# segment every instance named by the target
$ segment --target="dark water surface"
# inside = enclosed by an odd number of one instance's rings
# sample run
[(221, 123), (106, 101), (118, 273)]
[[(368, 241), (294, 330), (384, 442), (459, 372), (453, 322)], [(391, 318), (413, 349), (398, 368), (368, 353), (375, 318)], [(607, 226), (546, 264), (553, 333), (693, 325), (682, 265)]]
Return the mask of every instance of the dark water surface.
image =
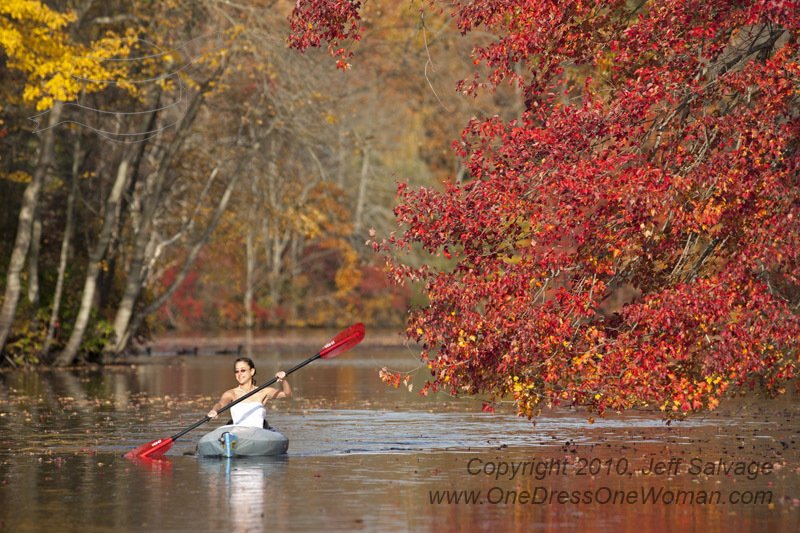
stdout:
[[(290, 438), (289, 455), (280, 458), (202, 459), (192, 455), (198, 438), (223, 420), (224, 416), (178, 439), (164, 461), (142, 464), (123, 459), (123, 453), (150, 440), (171, 435), (201, 419), (223, 390), (233, 385), (233, 355), (157, 356), (136, 358), (132, 364), (97, 370), (0, 373), (0, 529), (10, 531), (529, 531), (534, 529), (573, 531), (800, 531), (800, 407), (795, 396), (772, 400), (729, 400), (719, 411), (668, 426), (647, 412), (617, 415), (588, 424), (585, 413), (562, 410), (547, 411), (535, 427), (507, 410), (483, 414), (480, 401), (421, 396), (385, 387), (376, 376), (380, 367), (407, 370), (417, 365), (410, 350), (363, 346), (335, 359), (313, 363), (290, 377), (295, 398), (274, 404), (269, 421)], [(315, 352), (282, 347), (254, 357), (262, 380), (307, 358)]]

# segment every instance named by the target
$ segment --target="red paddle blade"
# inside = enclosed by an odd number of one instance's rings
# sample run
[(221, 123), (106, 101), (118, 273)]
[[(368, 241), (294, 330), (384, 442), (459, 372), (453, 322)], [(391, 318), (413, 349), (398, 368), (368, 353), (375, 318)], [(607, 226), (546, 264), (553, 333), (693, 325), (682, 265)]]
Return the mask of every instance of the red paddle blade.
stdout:
[(363, 340), (365, 333), (365, 329), (363, 323), (357, 323), (344, 330), (338, 334), (332, 339), (320, 350), (319, 355), (323, 358), (327, 359), (332, 358), (355, 346)]
[(173, 443), (172, 437), (164, 439), (160, 439), (146, 443), (125, 454), (124, 458), (131, 459), (142, 458), (155, 459), (159, 458), (171, 448)]

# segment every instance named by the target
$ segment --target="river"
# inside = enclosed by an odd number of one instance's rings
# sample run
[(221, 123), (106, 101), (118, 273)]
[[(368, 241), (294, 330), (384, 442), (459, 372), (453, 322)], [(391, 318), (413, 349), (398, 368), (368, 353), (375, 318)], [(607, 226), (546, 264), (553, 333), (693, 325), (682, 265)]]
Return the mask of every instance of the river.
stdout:
[[(796, 395), (770, 400), (751, 397), (726, 400), (718, 411), (666, 425), (653, 413), (635, 412), (587, 421), (586, 413), (562, 408), (545, 411), (534, 426), (503, 405), (494, 413), (482, 413), (480, 400), (417, 395), (425, 373), (415, 376), (413, 390), (387, 388), (377, 377), (380, 367), (406, 371), (418, 365), (412, 349), (366, 343), (334, 359), (316, 361), (291, 376), (294, 398), (272, 404), (268, 419), (290, 439), (289, 455), (275, 458), (205, 459), (193, 455), (198, 438), (223, 421), (224, 415), (178, 439), (163, 461), (144, 463), (128, 461), (123, 455), (140, 444), (171, 435), (201, 419), (223, 390), (233, 385), (233, 355), (217, 355), (207, 339), (197, 355), (166, 355), (174, 347), (161, 344), (153, 355), (130, 358), (127, 363), (99, 369), (16, 371), (0, 372), (0, 530), (15, 531), (487, 531), (572, 530), (593, 531), (800, 531), (800, 409)], [(256, 345), (255, 360), (261, 381), (315, 353), (290, 344)]]

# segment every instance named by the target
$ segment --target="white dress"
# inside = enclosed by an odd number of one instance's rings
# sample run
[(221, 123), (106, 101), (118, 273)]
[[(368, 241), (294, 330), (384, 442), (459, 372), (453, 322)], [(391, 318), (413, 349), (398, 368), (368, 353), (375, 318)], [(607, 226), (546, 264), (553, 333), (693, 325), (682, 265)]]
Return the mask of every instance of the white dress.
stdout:
[(244, 401), (235, 405), (230, 408), (233, 424), (243, 426), (264, 428), (265, 410), (262, 404), (258, 402), (244, 402)]

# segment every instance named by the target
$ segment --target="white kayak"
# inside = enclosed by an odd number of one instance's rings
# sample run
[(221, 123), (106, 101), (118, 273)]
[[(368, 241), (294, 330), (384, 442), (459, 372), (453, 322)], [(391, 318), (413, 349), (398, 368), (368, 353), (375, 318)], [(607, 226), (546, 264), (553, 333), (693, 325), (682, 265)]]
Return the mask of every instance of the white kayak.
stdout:
[(286, 454), (289, 442), (284, 435), (273, 429), (265, 429), (254, 427), (231, 425), (223, 425), (201, 437), (197, 445), (197, 455), (202, 456), (220, 456), (224, 457), (247, 456), (268, 456)]

